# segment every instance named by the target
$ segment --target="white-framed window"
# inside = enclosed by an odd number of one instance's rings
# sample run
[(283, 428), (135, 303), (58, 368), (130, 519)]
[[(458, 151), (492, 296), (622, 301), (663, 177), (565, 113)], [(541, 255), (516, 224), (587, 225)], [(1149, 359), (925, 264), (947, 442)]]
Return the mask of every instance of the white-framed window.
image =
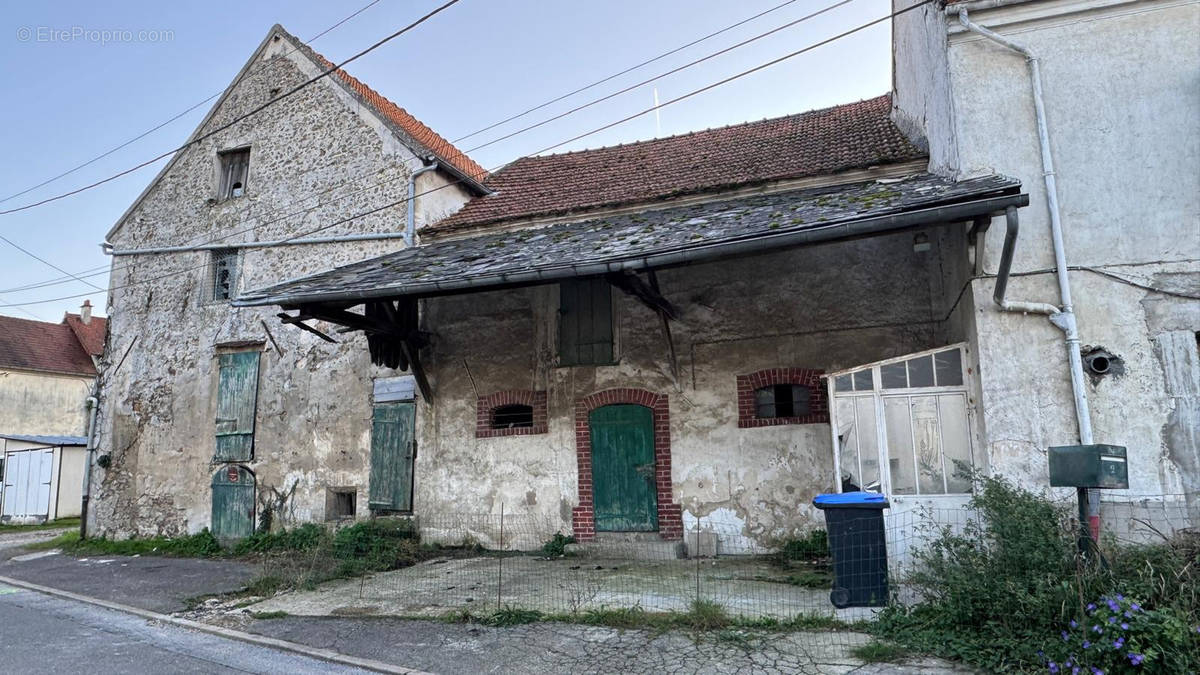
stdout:
[(969, 372), (966, 366), (967, 344), (961, 343), (831, 373), (826, 380), (831, 401), (831, 424), (838, 481), (841, 491), (864, 490), (894, 495), (937, 495), (969, 493), (972, 484), (965, 474), (976, 467), (969, 386)]

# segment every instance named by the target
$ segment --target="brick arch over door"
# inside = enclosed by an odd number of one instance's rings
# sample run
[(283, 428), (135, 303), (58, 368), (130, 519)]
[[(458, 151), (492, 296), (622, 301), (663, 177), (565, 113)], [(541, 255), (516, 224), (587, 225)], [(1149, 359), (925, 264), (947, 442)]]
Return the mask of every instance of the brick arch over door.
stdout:
[(653, 414), (654, 432), (655, 479), (660, 538), (671, 540), (682, 539), (681, 506), (672, 501), (671, 456), (669, 412), (669, 400), (667, 394), (657, 394), (643, 389), (619, 388), (595, 393), (577, 400), (575, 406), (579, 504), (573, 509), (573, 531), (577, 541), (592, 541), (595, 536), (595, 520), (593, 494), (589, 415), (593, 410), (607, 405), (632, 404), (650, 408)]

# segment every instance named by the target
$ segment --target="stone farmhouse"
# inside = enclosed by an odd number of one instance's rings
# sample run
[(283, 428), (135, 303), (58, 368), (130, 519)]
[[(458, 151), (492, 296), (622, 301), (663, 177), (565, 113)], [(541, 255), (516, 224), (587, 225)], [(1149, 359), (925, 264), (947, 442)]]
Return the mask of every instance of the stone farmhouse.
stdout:
[[(1095, 441), (1127, 446), (1130, 486), (1105, 499), (1193, 499), (1200, 493), (1197, 332), (1200, 328), (1200, 158), (1192, 93), (1200, 65), (1185, 44), (1197, 18), (1196, 2), (1083, 3), (1043, 0), (927, 5), (894, 21), (894, 92), (874, 99), (773, 119), (607, 148), (519, 159), (491, 175), (368, 87), (341, 71), (250, 119), (205, 138), (204, 134), (328, 65), (276, 26), (193, 137), (203, 139), (174, 158), (108, 236), (114, 255), (109, 362), (129, 357), (104, 377), (99, 443), (109, 467), (97, 470), (96, 532), (152, 534), (212, 529), (225, 538), (246, 534), (269, 512), (275, 524), (378, 515), (514, 514), (585, 541), (631, 531), (674, 540), (699, 516), (764, 545), (819, 524), (811, 497), (837, 489), (882, 490), (899, 513), (925, 505), (958, 506), (970, 496), (964, 469), (1001, 473), (1037, 489), (1047, 488), (1047, 446)], [(1115, 53), (1118, 36), (1137, 33), (1142, 54)]]

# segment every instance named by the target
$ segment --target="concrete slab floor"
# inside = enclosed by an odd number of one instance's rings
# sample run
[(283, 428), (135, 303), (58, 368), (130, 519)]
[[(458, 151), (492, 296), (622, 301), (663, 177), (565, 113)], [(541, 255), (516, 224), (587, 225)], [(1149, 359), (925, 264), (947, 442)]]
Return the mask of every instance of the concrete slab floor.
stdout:
[(293, 615), (326, 616), (347, 615), (440, 616), (459, 609), (482, 614), (504, 606), (553, 613), (564, 613), (589, 609), (639, 607), (647, 612), (686, 611), (696, 596), (717, 603), (730, 615), (754, 618), (771, 617), (785, 621), (802, 613), (853, 620), (871, 617), (869, 611), (836, 612), (829, 602), (829, 591), (784, 583), (780, 569), (764, 558), (729, 558), (696, 560), (638, 561), (590, 558), (478, 557), (461, 559), (438, 559), (356, 580), (328, 583), (315, 590), (283, 594), (255, 606), (256, 611), (283, 611)]

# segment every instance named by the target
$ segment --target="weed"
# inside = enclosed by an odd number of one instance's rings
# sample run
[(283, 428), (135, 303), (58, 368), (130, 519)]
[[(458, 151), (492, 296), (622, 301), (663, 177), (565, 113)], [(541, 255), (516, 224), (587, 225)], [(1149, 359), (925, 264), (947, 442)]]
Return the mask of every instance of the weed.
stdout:
[(479, 619), (468, 610), (462, 609), (449, 612), (441, 617), (444, 622), (458, 624), (477, 622)]
[(285, 618), (290, 615), (285, 611), (268, 611), (266, 612), (250, 612), (250, 614), (254, 619), (265, 620)]
[(695, 629), (704, 631), (729, 626), (731, 620), (724, 608), (719, 604), (709, 600), (697, 598), (692, 601), (686, 614), (681, 615), (682, 621), (688, 626)]
[(186, 557), (212, 557), (220, 555), (222, 551), (218, 540), (205, 528), (197, 534), (171, 538), (166, 537), (134, 538), (123, 540), (111, 540), (103, 537), (97, 538), (80, 539), (78, 532), (68, 532), (47, 542), (41, 542), (26, 548), (60, 548), (69, 553), (76, 554), (107, 555), (156, 555)]
[(578, 616), (578, 620), (585, 624), (618, 628), (633, 628), (644, 627), (648, 625), (648, 615), (642, 607), (635, 605), (634, 606), (614, 609), (604, 608), (587, 610)]
[(864, 644), (856, 646), (850, 650), (850, 655), (866, 663), (893, 663), (903, 660), (910, 653), (904, 648), (892, 643), (873, 640)]
[(490, 626), (503, 627), (527, 624), (537, 622), (542, 620), (546, 617), (542, 612), (535, 610), (522, 609), (510, 607), (505, 607), (504, 609), (498, 610), (483, 618), (481, 622)]
[(825, 560), (829, 558), (828, 538), (825, 529), (814, 529), (804, 536), (799, 538), (795, 538), (785, 541), (780, 547), (779, 556), (782, 560), (789, 561), (800, 560), (804, 561)]
[(560, 533), (556, 533), (553, 537), (543, 544), (542, 549), (543, 554), (550, 557), (559, 557), (565, 555), (565, 546), (568, 544), (574, 544), (576, 539), (572, 536), (566, 536)]

